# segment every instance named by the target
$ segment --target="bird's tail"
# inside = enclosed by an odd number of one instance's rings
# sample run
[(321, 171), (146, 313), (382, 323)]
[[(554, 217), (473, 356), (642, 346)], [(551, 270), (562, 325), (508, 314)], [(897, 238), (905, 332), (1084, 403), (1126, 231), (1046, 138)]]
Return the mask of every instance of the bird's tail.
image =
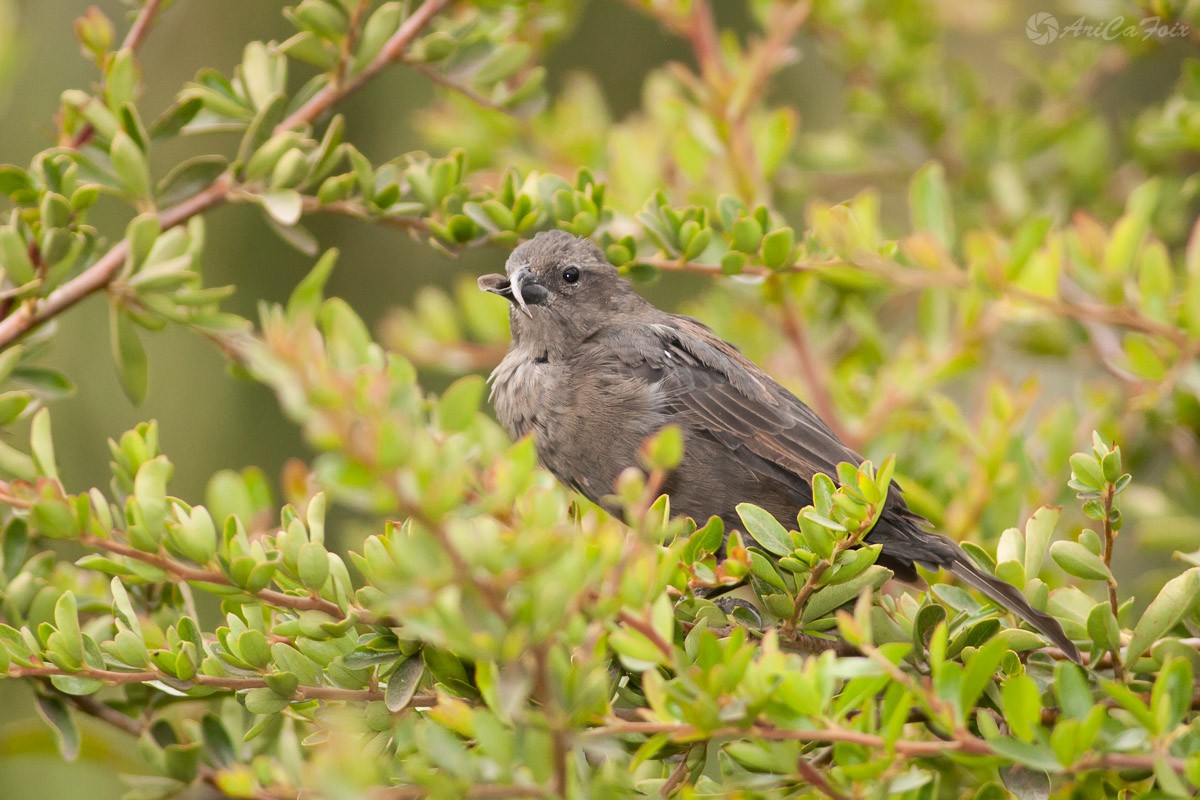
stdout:
[(959, 550), (947, 566), (952, 573), (1002, 606), (1016, 613), (1061, 649), (1066, 656), (1076, 663), (1083, 663), (1077, 647), (1066, 635), (1059, 622), (1047, 614), (1033, 608), (1015, 587), (984, 572), (972, 563), (966, 553)]

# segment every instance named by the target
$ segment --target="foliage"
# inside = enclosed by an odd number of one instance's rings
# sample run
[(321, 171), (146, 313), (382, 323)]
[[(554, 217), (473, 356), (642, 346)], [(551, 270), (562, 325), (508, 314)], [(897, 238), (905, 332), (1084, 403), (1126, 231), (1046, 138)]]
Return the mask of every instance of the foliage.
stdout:
[[(1200, 226), (1193, 225), (1200, 67), (1186, 60), (1169, 98), (1144, 105), (1129, 129), (1111, 127), (1095, 104), (1095, 85), (1173, 50), (1168, 40), (1078, 40), (1050, 50), (1005, 93), (968, 65), (944, 69), (951, 36), (1014, 23), (926, 5), (749, 0), (747, 31), (721, 30), (705, 0), (631, 3), (692, 47), (694, 65), (671, 64), (649, 76), (641, 111), (616, 121), (590, 76), (574, 76), (550, 99), (539, 59), (573, 21), (573, 3), (305, 0), (283, 12), (293, 30), (283, 42), (251, 42), (230, 74), (205, 69), (150, 123), (136, 51), (167, 4), (143, 0), (120, 44), (112, 21), (93, 8), (74, 28), (100, 83), (62, 93), (58, 144), (0, 173), (12, 210), (0, 231), (0, 423), (28, 434), (28, 449), (0, 439), (0, 675), (28, 683), (65, 759), (80, 753), (79, 714), (135, 736), (147, 773), (130, 777), (131, 798), (168, 798), (199, 782), (231, 798), (702, 796), (820, 797), (1190, 796), (1200, 785), (1200, 744), (1194, 674), (1200, 667), (1200, 468), (1195, 457), (1200, 420)], [(320, 251), (303, 218), (332, 213), (400, 229), (450, 254), (481, 245), (504, 249), (545, 228), (595, 237), (615, 264), (640, 282), (683, 271), (714, 279), (691, 309), (804, 396), (851, 444), (877, 459), (813, 479), (814, 500), (790, 531), (750, 503), (738, 507), (747, 538), (716, 521), (674, 519), (658, 488), (681, 454), (677, 431), (663, 431), (616, 486), (623, 522), (586, 503), (538, 469), (531, 441), (511, 442), (483, 411), (484, 379), (507, 340), (503, 303), (465, 287), (451, 294), (429, 287), (383, 324), (380, 345), (352, 308), (323, 291), (338, 254), (326, 251), (284, 305), (263, 304), (254, 324), (220, 309), (232, 288), (203, 285), (204, 213), (224, 203), (257, 207), (281, 237), (312, 257)], [(283, 475), (281, 504), (259, 470), (215, 475), (203, 505), (169, 495), (172, 468), (151, 421), (111, 442), (112, 485), (81, 490), (61, 482), (48, 407), (73, 385), (41, 363), (58, 315), (102, 290), (110, 302), (113, 355), (124, 390), (136, 403), (150, 382), (144, 332), (178, 325), (212, 341), (241, 376), (269, 386), (317, 455)], [(872, 545), (860, 548), (896, 477), (913, 507), (1056, 618), (1089, 655), (1081, 667), (961, 588), (894, 591)], [(430, 149), (374, 163), (352, 144), (336, 104), (394, 63), (416, 70), (444, 90), (418, 122)], [(797, 36), (845, 82), (847, 118), (832, 131), (809, 130), (766, 89), (796, 58)], [(212, 151), (155, 174), (148, 155), (178, 136), (208, 136)], [(349, 552), (339, 546), (333, 507), (352, 510), (372, 532)], [(102, 230), (90, 221), (99, 203), (128, 210), (125, 230)], [(457, 375), (440, 397), (421, 389), (418, 367)], [(1119, 533), (1138, 539), (1137, 573), (1121, 566)], [(1142, 563), (1155, 550), (1176, 553), (1187, 569)], [(1138, 17), (1184, 13), (1151, 4), (1125, 10)], [(716, 595), (744, 582), (754, 603)]]

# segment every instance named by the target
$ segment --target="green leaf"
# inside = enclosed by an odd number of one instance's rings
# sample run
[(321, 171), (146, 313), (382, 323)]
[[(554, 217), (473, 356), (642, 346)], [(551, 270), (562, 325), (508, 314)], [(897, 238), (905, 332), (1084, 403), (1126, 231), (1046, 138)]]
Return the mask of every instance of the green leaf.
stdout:
[(38, 474), (58, 481), (59, 477), (51, 431), (51, 424), (49, 410), (44, 408), (38, 411), (34, 416), (31, 427), (31, 453), (34, 465)]
[(444, 431), (464, 431), (473, 421), (481, 403), (486, 386), (483, 377), (476, 375), (468, 375), (456, 381), (446, 389), (438, 402), (438, 418), (440, 426)]
[(1171, 731), (1183, 722), (1192, 704), (1194, 687), (1192, 666), (1187, 659), (1179, 657), (1170, 657), (1166, 662), (1155, 680), (1151, 694), (1150, 710), (1157, 720), (1159, 731)]
[(249, 690), (244, 697), (245, 708), (252, 713), (262, 715), (271, 715), (276, 714), (289, 706), (289, 700), (276, 693), (269, 688), (259, 688)]
[(30, 406), (34, 398), (30, 393), (21, 391), (0, 393), (0, 426), (7, 425), (15, 420)]
[(130, 49), (122, 49), (111, 56), (105, 72), (104, 90), (106, 103), (110, 109), (116, 113), (125, 103), (132, 102), (135, 98), (140, 79), (138, 67)]
[(643, 449), (646, 465), (649, 469), (671, 470), (678, 466), (682, 459), (684, 446), (682, 430), (676, 425), (668, 425), (646, 441)]
[(219, 717), (210, 712), (205, 714), (201, 721), (201, 732), (206, 749), (218, 766), (224, 766), (233, 763), (236, 758), (236, 751), (232, 738)]
[(12, 227), (1, 227), (0, 232), (0, 266), (14, 284), (20, 286), (28, 283), (34, 280), (36, 276), (32, 262), (28, 255), (28, 245), (18, 231)]
[(80, 735), (65, 701), (56, 696), (49, 696), (38, 693), (35, 698), (38, 713), (50, 727), (55, 737), (60, 754), (65, 761), (73, 761), (78, 757), (80, 749)]
[(177, 203), (211, 185), (227, 169), (227, 160), (221, 155), (200, 155), (177, 164), (157, 185), (155, 191), (159, 203), (165, 206)]
[(1006, 639), (994, 638), (986, 643), (975, 652), (966, 665), (961, 678), (960, 697), (961, 707), (965, 715), (969, 715), (987, 686), (992, 681), (1004, 655), (1009, 652)]
[(78, 611), (75, 597), (72, 592), (68, 591), (61, 595), (55, 605), (54, 616), (56, 629), (62, 636), (69, 653), (78, 660), (83, 660), (83, 640), (78, 618)]
[(424, 674), (425, 668), (424, 663), (420, 657), (411, 657), (403, 662), (388, 676), (384, 702), (390, 712), (397, 713), (406, 708), (414, 696)]
[(1035, 681), (1026, 674), (1016, 674), (1006, 679), (1001, 688), (1001, 700), (1005, 718), (1014, 734), (1020, 739), (1027, 742), (1032, 741), (1041, 717), (1041, 709), (1040, 692)]
[(1193, 567), (1166, 583), (1144, 612), (1133, 630), (1125, 654), (1125, 663), (1133, 663), (1156, 641), (1169, 631), (1195, 603), (1200, 592), (1200, 567)]
[(802, 616), (804, 622), (809, 623), (854, 600), (864, 591), (878, 588), (893, 576), (892, 571), (880, 565), (872, 565), (854, 579), (827, 587), (818, 591), (811, 596), (805, 605)]
[(1104, 650), (1110, 650), (1119, 645), (1120, 639), (1120, 631), (1118, 623), (1112, 611), (1108, 602), (1101, 602), (1096, 604), (1088, 614), (1086, 625), (1089, 636), (1096, 645)]
[(1036, 578), (1041, 569), (1042, 564), (1060, 516), (1061, 508), (1044, 506), (1035, 511), (1026, 524), (1025, 533), (1024, 571), (1027, 579)]
[(295, 225), (302, 216), (302, 199), (300, 193), (291, 189), (284, 189), (275, 191), (265, 192), (257, 197), (271, 218), (282, 225), (289, 226)]
[(137, 406), (144, 401), (148, 388), (148, 361), (145, 350), (131, 320), (115, 303), (110, 308), (110, 340), (118, 376), (122, 388), (130, 402)]
[(781, 269), (791, 265), (793, 251), (795, 247), (795, 233), (789, 226), (772, 231), (763, 238), (761, 247), (763, 263), (771, 269)]
[(1045, 772), (1060, 772), (1062, 768), (1053, 752), (1048, 746), (1038, 743), (1026, 743), (1009, 737), (999, 736), (992, 737), (988, 736), (987, 741), (989, 746), (999, 755), (1011, 761), (1034, 770)]
[(767, 551), (777, 556), (790, 555), (794, 549), (791, 538), (787, 531), (770, 513), (759, 507), (748, 503), (741, 503), (736, 506), (736, 510), (748, 534)]
[(936, 162), (929, 162), (920, 168), (911, 181), (908, 200), (911, 223), (916, 230), (930, 232), (948, 250), (952, 250), (954, 245), (954, 227), (952, 205), (942, 166)]
[(144, 200), (150, 197), (150, 180), (149, 169), (145, 155), (129, 135), (119, 130), (114, 136), (110, 148), (110, 157), (117, 174), (126, 190), (135, 198)]
[(1111, 573), (1100, 557), (1078, 542), (1058, 541), (1053, 544), (1050, 549), (1051, 556), (1062, 569), (1072, 576), (1089, 580), (1102, 580), (1107, 581), (1111, 579)]
[(1070, 458), (1070, 463), (1073, 478), (1086, 486), (1096, 489), (1103, 488), (1106, 484), (1101, 467), (1095, 456), (1089, 453), (1075, 453)]
[(302, 583), (308, 590), (317, 591), (323, 586), (329, 575), (330, 568), (328, 555), (323, 545), (317, 542), (308, 542), (301, 546), (297, 562), (297, 569)]

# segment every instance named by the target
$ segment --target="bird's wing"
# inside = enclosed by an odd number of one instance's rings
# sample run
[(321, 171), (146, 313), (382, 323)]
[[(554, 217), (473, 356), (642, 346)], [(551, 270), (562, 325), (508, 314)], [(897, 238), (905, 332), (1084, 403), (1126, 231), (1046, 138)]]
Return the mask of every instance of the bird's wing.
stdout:
[(659, 392), (668, 415), (683, 418), (732, 450), (750, 453), (796, 479), (808, 491), (807, 485), (817, 471), (836, 477), (836, 464), (841, 461), (860, 462), (862, 458), (841, 443), (828, 425), (807, 406), (713, 332), (691, 317), (668, 316), (626, 334), (628, 338), (616, 347), (627, 367), (651, 383)]

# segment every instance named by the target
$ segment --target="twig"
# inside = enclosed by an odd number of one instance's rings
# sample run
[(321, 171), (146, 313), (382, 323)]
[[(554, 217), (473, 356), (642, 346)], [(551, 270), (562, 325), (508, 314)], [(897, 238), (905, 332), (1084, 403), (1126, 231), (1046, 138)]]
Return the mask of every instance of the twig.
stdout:
[(846, 432), (828, 389), (827, 377), (821, 364), (812, 351), (806, 326), (800, 312), (785, 291), (781, 296), (781, 315), (783, 330), (791, 343), (808, 387), (813, 406), (818, 414), (841, 439), (846, 440)]
[(276, 130), (288, 130), (316, 120), (331, 107), (365, 84), (392, 62), (399, 60), (407, 48), (429, 21), (448, 4), (450, 0), (425, 0), (404, 22), (375, 58), (359, 72), (339, 85), (329, 84), (322, 88), (299, 109), (280, 123)]
[(466, 85), (455, 81), (433, 68), (421, 62), (405, 59), (402, 63), (423, 75), (432, 82), (467, 98), (477, 105), (503, 114), (519, 121), (523, 121), (523, 118), (510, 109), (496, 102)]
[[(28, 667), (10, 665), (7, 671), (0, 675), (12, 678), (45, 677), (62, 676), (97, 680), (112, 686), (147, 683), (166, 680), (179, 683), (180, 679), (156, 669), (150, 669), (126, 672), (94, 668), (85, 666), (73, 672), (62, 669), (56, 666), (44, 664), (40, 666)], [(294, 700), (316, 699), (347, 702), (367, 702), (383, 700), (385, 695), (381, 689), (349, 689), (332, 686), (316, 686), (300, 685), (290, 698)], [(184, 683), (235, 692), (268, 687), (263, 678), (210, 676), (202, 673), (198, 673)], [(437, 705), (438, 695), (415, 695), (405, 707), (425, 707)]]
[[(145, 38), (156, 17), (162, 0), (146, 0), (122, 42), (120, 50), (136, 51)], [(72, 149), (79, 149), (90, 141), (95, 133), (94, 127), (89, 123), (85, 123), (74, 135), (67, 146)]]
[(353, 56), (353, 52), (358, 42), (366, 12), (371, 4), (371, 0), (359, 0), (352, 14), (347, 31), (342, 41), (338, 60), (332, 80), (332, 85), (337, 86), (341, 85)]
[[(129, 249), (129, 241), (123, 239), (81, 274), (64, 284), (39, 303), (27, 302), (0, 322), (0, 348), (6, 347), (21, 335), (47, 321), (91, 294), (104, 288), (116, 277), (124, 263)], [(192, 217), (223, 202), (225, 194), (232, 185), (232, 178), (223, 174), (210, 186), (178, 204), (159, 214), (160, 228), (164, 230), (179, 225)]]
[[(1103, 560), (1109, 571), (1107, 582), (1107, 591), (1110, 608), (1114, 620), (1119, 620), (1119, 601), (1117, 595), (1117, 583), (1111, 572), (1111, 566), (1115, 542), (1117, 533), (1112, 524), (1111, 518), (1115, 496), (1115, 484), (1109, 483), (1105, 488), (1103, 496), (1104, 510), (1103, 528), (1104, 540)], [(1124, 683), (1124, 673), (1120, 651), (1121, 644), (1117, 640), (1110, 649), (1111, 662), (1115, 680)]]
[[(90, 696), (76, 696), (60, 691), (47, 681), (45, 687), (81, 713), (137, 738), (146, 732), (147, 726), (142, 721), (125, 715), (110, 706)], [(198, 768), (197, 777), (219, 793), (221, 797), (231, 800), (280, 800), (280, 796), (272, 792), (255, 792), (251, 795), (240, 794), (236, 797), (228, 794), (221, 788), (220, 771), (202, 763)]]
[(157, 15), (162, 0), (145, 0), (126, 36), (122, 42), (121, 49), (136, 50), (144, 40)]
[[(115, 278), (124, 262), (129, 247), (128, 240), (122, 240), (82, 273), (62, 286), (36, 305), (31, 301), (0, 321), (0, 348), (6, 347), (20, 336), (55, 316), (91, 294), (104, 288)], [(331, 107), (362, 86), (387, 66), (401, 57), (405, 49), (435, 15), (447, 5), (450, 0), (426, 0), (401, 26), (376, 57), (364, 69), (342, 85), (327, 85), (274, 129), (277, 133), (312, 122)], [(233, 178), (226, 172), (200, 192), (159, 214), (160, 230), (166, 230), (224, 202), (228, 192), (234, 188)], [(136, 41), (140, 41), (149, 22), (141, 24)], [(142, 12), (148, 16), (147, 9), (156, 8), (159, 2), (148, 2)]]
[(623, 624), (637, 631), (647, 638), (664, 656), (668, 662), (673, 662), (675, 655), (675, 648), (662, 637), (646, 620), (642, 619), (623, 609), (618, 613), (618, 620)]
[[(221, 572), (192, 567), (159, 554), (143, 551), (115, 540), (86, 535), (79, 539), (81, 544), (136, 560), (164, 570), (179, 580), (240, 588)], [(310, 595), (299, 596), (268, 589), (246, 592), (270, 605), (305, 611), (319, 611), (339, 620), (345, 618), (346, 614), (337, 604), (323, 598)], [(367, 625), (386, 624), (390, 621), (380, 620), (363, 608), (355, 607), (349, 612)]]
[(833, 800), (849, 800), (846, 796), (834, 788), (825, 775), (802, 755), (797, 758), (797, 772), (812, 786), (824, 793)]
[[(505, 798), (538, 798), (555, 796), (551, 790), (539, 785), (515, 785), (481, 784), (467, 788), (455, 796), (468, 798), (470, 800), (489, 800)], [(422, 787), (388, 787), (373, 789), (367, 793), (366, 800), (422, 800), (434, 796), (429, 790)]]
[(553, 793), (563, 798), (569, 795), (569, 764), (570, 754), (569, 729), (564, 723), (564, 714), (555, 697), (550, 667), (549, 643), (542, 640), (534, 650), (536, 681), (534, 689), (535, 695), (541, 706), (550, 730), (553, 772)]
[[(588, 730), (585, 735), (592, 737), (667, 734), (684, 741), (757, 738), (769, 740), (820, 743), (845, 742), (876, 750), (917, 757), (941, 756), (950, 751), (980, 756), (999, 756), (987, 742), (963, 729), (958, 730), (949, 740), (930, 741), (901, 739), (892, 741), (884, 737), (834, 726), (815, 730), (789, 730), (761, 724), (744, 727), (726, 727), (707, 731), (685, 723), (614, 721), (608, 725)], [(1112, 769), (1154, 769), (1160, 762), (1177, 772), (1185, 772), (1186, 759), (1167, 755), (1120, 753), (1086, 755), (1065, 769), (1074, 773), (1098, 767)]]
[(672, 772), (659, 791), (662, 798), (668, 798), (674, 790), (682, 784), (688, 775), (688, 760), (691, 753), (694, 749), (694, 746), (688, 748), (685, 752), (681, 754), (680, 762)]

